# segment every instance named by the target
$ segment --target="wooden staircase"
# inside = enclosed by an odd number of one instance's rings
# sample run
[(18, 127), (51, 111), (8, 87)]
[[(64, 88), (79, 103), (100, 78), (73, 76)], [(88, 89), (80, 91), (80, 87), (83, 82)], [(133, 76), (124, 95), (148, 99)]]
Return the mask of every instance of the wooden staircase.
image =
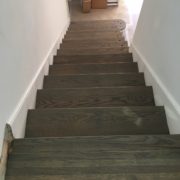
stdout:
[(127, 42), (125, 40), (121, 31), (124, 25), (122, 21), (115, 20), (113, 21), (75, 22), (71, 23), (70, 27), (49, 71), (49, 75), (44, 78), (44, 86), (42, 90), (38, 90), (36, 106), (35, 110), (29, 110), (27, 119), (26, 138), (13, 140), (9, 155), (6, 180), (180, 180), (180, 135), (169, 135), (164, 107), (155, 106), (152, 87), (145, 86), (144, 75), (138, 72), (138, 64), (133, 62), (132, 55), (128, 50)]

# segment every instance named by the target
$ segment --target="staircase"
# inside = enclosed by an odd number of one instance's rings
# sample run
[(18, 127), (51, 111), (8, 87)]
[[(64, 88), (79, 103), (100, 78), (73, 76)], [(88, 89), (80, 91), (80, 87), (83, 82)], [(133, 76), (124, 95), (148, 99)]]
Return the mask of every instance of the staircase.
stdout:
[(125, 25), (122, 21), (118, 20), (113, 21), (72, 22), (59, 51), (54, 59), (54, 64), (50, 66), (49, 75), (44, 78), (44, 86), (42, 90), (38, 90), (36, 106), (35, 110), (29, 110), (27, 119), (26, 138), (14, 140), (10, 151), (6, 176), (6, 180), (153, 180), (180, 180), (180, 135), (169, 135), (164, 107), (155, 106), (152, 87), (146, 86), (143, 74), (138, 72), (138, 68), (137, 63), (133, 62), (132, 55), (129, 51), (127, 44), (121, 31)]

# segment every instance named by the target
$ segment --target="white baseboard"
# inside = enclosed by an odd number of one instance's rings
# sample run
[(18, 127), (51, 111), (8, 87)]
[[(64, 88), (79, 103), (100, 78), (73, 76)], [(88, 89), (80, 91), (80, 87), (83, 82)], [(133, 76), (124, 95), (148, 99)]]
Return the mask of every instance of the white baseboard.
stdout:
[(44, 76), (48, 74), (49, 68), (49, 64), (50, 66), (53, 62), (53, 58), (55, 54), (56, 56), (57, 50), (58, 48), (59, 50), (59, 46), (63, 39), (69, 26), (70, 22), (70, 19), (69, 21), (64, 28), (64, 29), (58, 37), (50, 49), (40, 66), (38, 70), (28, 87), (24, 94), (22, 96), (14, 111), (9, 119), (7, 123), (12, 127), (13, 134), (15, 138), (23, 138), (25, 134), (26, 121), (28, 109), (33, 109), (35, 106), (36, 98), (36, 94), (37, 90), (42, 88)]
[(151, 67), (148, 62), (148, 61), (136, 47), (132, 42), (131, 46), (131, 50), (133, 54), (133, 58), (135, 62), (138, 62), (138, 64), (140, 72), (144, 72), (146, 84), (152, 86), (153, 88), (155, 100), (156, 105), (162, 105), (165, 107), (166, 113), (169, 129), (171, 134), (180, 134), (180, 106), (177, 102), (173, 96), (168, 90), (161, 80)]

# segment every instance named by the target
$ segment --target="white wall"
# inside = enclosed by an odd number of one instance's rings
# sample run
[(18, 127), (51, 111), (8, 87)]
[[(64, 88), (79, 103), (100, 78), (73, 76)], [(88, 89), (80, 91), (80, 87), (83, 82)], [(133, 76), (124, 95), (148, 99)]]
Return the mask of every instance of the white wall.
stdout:
[(130, 45), (133, 38), (136, 27), (140, 13), (142, 6), (144, 0), (124, 0), (124, 2), (128, 11), (129, 21), (127, 24), (126, 32), (126, 36), (129, 43)]
[(69, 23), (69, 13), (66, 0), (32, 0), (28, 1), (24, 0), (0, 0), (0, 149), (1, 151), (5, 124), (8, 123), (12, 126), (15, 137), (24, 137), (25, 121), (28, 108), (33, 108), (34, 106), (35, 97), (37, 88), (41, 87), (44, 74), (47, 73), (49, 64), (52, 60), (53, 53), (56, 51), (57, 45), (62, 39)]
[(171, 133), (180, 133), (180, 34), (180, 25), (179, 21), (180, 13), (180, 0), (144, 0), (144, 2), (135, 35), (132, 46), (133, 51), (135, 60), (139, 62), (140, 67), (141, 71), (145, 72), (147, 84), (153, 85), (156, 101), (157, 105), (165, 105), (168, 121), (169, 126)]

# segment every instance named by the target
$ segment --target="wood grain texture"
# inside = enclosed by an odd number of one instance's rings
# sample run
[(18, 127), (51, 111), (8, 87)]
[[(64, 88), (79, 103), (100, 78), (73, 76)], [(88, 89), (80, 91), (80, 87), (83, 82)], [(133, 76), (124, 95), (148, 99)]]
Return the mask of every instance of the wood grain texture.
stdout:
[(126, 47), (128, 46), (127, 41), (120, 40), (115, 41), (107, 40), (100, 41), (96, 39), (94, 40), (83, 41), (81, 40), (72, 40), (66, 41), (64, 40), (62, 45), (59, 47), (62, 49), (70, 49), (75, 48), (75, 49), (79, 48), (83, 49), (98, 48), (111, 48)]
[[(72, 39), (76, 38), (74, 39), (81, 39), (81, 38), (83, 39), (87, 37), (87, 38), (92, 40), (96, 38), (94, 37), (98, 38), (105, 37), (102, 39), (107, 39), (105, 38), (112, 40), (114, 36), (117, 37), (119, 37), (123, 39), (123, 34), (122, 32), (114, 31), (110, 32), (112, 31), (102, 32), (104, 33), (97, 31), (89, 31), (91, 32), (86, 33), (88, 32), (72, 32), (66, 33), (65, 38), (66, 39), (72, 38)], [(91, 37), (93, 36), (94, 38)], [(108, 37), (110, 38), (107, 38)]]
[(55, 76), (51, 75), (49, 76), (45, 76), (44, 83), (44, 88), (70, 88), (97, 87), (110, 87), (129, 86), (141, 86), (145, 85), (144, 76), (142, 73), (125, 73), (120, 74), (116, 73), (118, 74), (101, 74), (81, 75), (63, 75)]
[(64, 89), (53, 89), (39, 90), (37, 93), (37, 99), (36, 108), (63, 108), (70, 107), (68, 108), (79, 107), (101, 107), (105, 106), (109, 107), (126, 106), (149, 106), (154, 105), (154, 101), (152, 89), (151, 87), (123, 87), (119, 88), (115, 87), (117, 88), (86, 88)]
[(169, 133), (167, 125), (165, 113), (163, 107), (121, 107), (117, 108), (95, 108), (61, 109), (55, 109), (37, 110), (29, 111), (26, 130), (26, 137), (50, 137), (73, 136), (87, 136), (108, 135), (149, 134), (167, 134)]
[(49, 73), (51, 75), (63, 75), (87, 74), (104, 73), (125, 73), (136, 72), (137, 74), (138, 70), (137, 63), (110, 63), (108, 64), (70, 64), (58, 65), (58, 64), (50, 66)]
[(123, 29), (122, 28), (122, 27), (118, 25), (117, 26), (115, 25), (111, 25), (109, 26), (105, 26), (107, 27), (103, 26), (91, 28), (85, 27), (80, 28), (76, 26), (72, 27), (73, 26), (70, 26), (67, 33), (81, 33), (79, 32), (86, 33), (84, 32), (88, 33), (91, 32), (89, 33), (94, 32), (103, 32), (101, 33), (106, 32), (122, 32), (125, 30)]
[(60, 55), (54, 57), (54, 64), (76, 64), (84, 63), (82, 64), (99, 63), (111, 63), (128, 62), (132, 62), (132, 54), (130, 53), (123, 53), (119, 54), (114, 54), (98, 55), (99, 54), (93, 55)]
[(30, 180), (58, 180), (62, 179), (67, 180), (85, 180), (83, 179), (90, 180), (112, 180), (120, 180), (118, 179), (127, 180), (136, 180), (134, 179), (141, 180), (179, 180), (180, 178), (180, 173), (176, 172), (172, 173), (157, 173), (159, 174), (151, 173), (140, 173), (122, 174), (106, 174), (108, 173), (102, 174), (93, 174), (73, 175), (57, 175), (49, 176), (51, 175), (41, 176), (42, 175), (36, 176), (14, 176), (9, 176), (8, 175), (7, 180), (25, 180), (23, 179)]
[[(114, 148), (118, 150), (120, 150), (124, 151), (128, 150), (132, 151), (136, 149), (142, 150), (169, 150), (173, 149), (175, 150), (180, 148), (180, 135), (114, 135), (112, 136), (85, 136), (79, 137), (81, 136), (54, 138), (33, 138), (19, 139), (15, 139), (13, 143), (13, 150), (10, 154), (30, 154), (35, 152), (35, 154), (38, 153), (42, 153), (51, 152), (56, 154), (56, 150), (61, 150), (66, 151), (68, 148), (69, 150), (73, 147), (73, 151), (78, 150), (76, 151), (83, 150), (81, 151), (87, 150), (91, 150), (92, 147), (101, 149), (102, 150)], [(57, 147), (57, 149), (55, 148), (53, 147)], [(95, 146), (98, 145), (97, 147)]]
[(105, 54), (116, 54), (127, 53), (129, 52), (129, 48), (127, 47), (119, 46), (121, 47), (115, 47), (117, 48), (111, 47), (107, 48), (105, 47), (99, 48), (93, 47), (95, 48), (81, 48), (83, 49), (79, 48), (64, 48), (57, 52), (58, 55), (88, 55)]
[(107, 40), (115, 40), (113, 41), (122, 40), (120, 41), (125, 40), (125, 38), (122, 34), (114, 32), (105, 32), (107, 33), (95, 32), (97, 33), (90, 35), (92, 34), (89, 34), (83, 33), (78, 36), (74, 35), (66, 35), (65, 38), (66, 42), (68, 40), (90, 40), (95, 39), (102, 40), (100, 39)]
[(81, 179), (87, 177), (90, 179), (94, 176), (94, 179), (105, 177), (114, 177), (117, 179), (124, 176), (131, 177), (143, 177), (147, 178), (156, 177), (165, 177), (169, 178), (171, 177), (175, 178), (178, 177), (180, 162), (180, 136), (174, 136), (164, 135), (158, 136), (148, 135), (138, 136), (134, 135), (132, 136), (110, 136), (88, 137), (51, 138), (44, 138), (17, 140), (14, 143), (13, 147), (14, 151), (9, 157), (8, 170), (6, 178), (9, 179), (13, 179), (13, 177), (26, 177), (30, 179), (36, 178), (41, 179), (42, 177), (70, 179), (81, 177)]
[(98, 31), (98, 30), (107, 28), (118, 29), (121, 31), (125, 29), (126, 25), (125, 22), (121, 21), (122, 20), (117, 20), (111, 21), (105, 20), (107, 21), (91, 21), (87, 22), (89, 21), (84, 22), (86, 21), (80, 22), (72, 22), (69, 29), (72, 30), (70, 29), (78, 31), (87, 30), (93, 29), (94, 31)]

